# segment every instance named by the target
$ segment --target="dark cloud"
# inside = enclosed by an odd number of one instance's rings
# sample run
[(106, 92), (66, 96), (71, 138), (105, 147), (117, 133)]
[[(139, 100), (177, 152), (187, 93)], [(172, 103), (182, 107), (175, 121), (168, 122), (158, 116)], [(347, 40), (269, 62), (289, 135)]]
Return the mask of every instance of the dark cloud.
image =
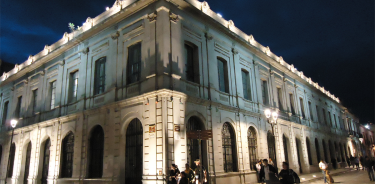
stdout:
[[(374, 121), (374, 77), (374, 0), (368, 0), (356, 1), (352, 0), (330, 1), (323, 0), (303, 1), (286, 0), (282, 1), (260, 0), (206, 0), (213, 11), (221, 13), (225, 19), (234, 21), (235, 25), (248, 34), (254, 35), (255, 39), (262, 44), (270, 47), (272, 52), (283, 57), (288, 63), (293, 64), (306, 75), (340, 98), (343, 104), (359, 117), (362, 122)], [(69, 21), (79, 26), (89, 17), (94, 17), (103, 12), (106, 6), (112, 6), (115, 0), (40, 0), (36, 1), (24, 0), (15, 0), (11, 1), (0, 1), (1, 13), (0, 19), (1, 26), (0, 31), (0, 58), (8, 62), (17, 63), (24, 62), (29, 54), (35, 54), (42, 50), (46, 44), (52, 44), (62, 37), (63, 33), (69, 31), (68, 26)]]

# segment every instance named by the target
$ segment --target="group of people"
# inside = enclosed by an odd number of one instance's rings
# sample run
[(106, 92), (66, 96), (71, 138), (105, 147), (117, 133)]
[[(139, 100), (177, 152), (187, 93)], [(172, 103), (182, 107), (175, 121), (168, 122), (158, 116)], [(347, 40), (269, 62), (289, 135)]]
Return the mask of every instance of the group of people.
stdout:
[(369, 176), (370, 181), (375, 181), (374, 169), (375, 165), (375, 161), (371, 160), (370, 159), (367, 155), (365, 158), (361, 157), (360, 159), (362, 167), (362, 169), (367, 171)]
[(359, 169), (359, 165), (360, 161), (362, 166), (363, 165), (363, 161), (364, 161), (363, 157), (360, 157), (360, 159), (357, 157), (350, 156), (352, 157), (349, 158), (348, 156), (346, 160), (349, 167), (349, 169), (352, 165), (354, 167), (352, 168), (357, 168), (358, 171)]
[[(170, 173), (168, 179), (168, 184), (206, 184), (207, 182), (207, 174), (206, 170), (203, 165), (202, 166), (199, 159), (195, 161), (195, 169), (191, 169), (189, 164), (187, 162), (185, 165), (185, 171), (180, 172), (177, 165), (173, 164), (172, 163)], [(203, 176), (201, 176), (201, 171), (203, 174)], [(202, 179), (202, 183), (200, 183), (201, 181)]]
[(259, 160), (259, 161), (256, 165), (257, 172), (258, 178), (258, 182), (264, 184), (264, 183), (269, 184), (289, 184), (300, 183), (300, 180), (297, 174), (291, 169), (289, 169), (289, 165), (287, 162), (283, 162), (282, 165), (282, 169), (279, 174), (278, 171), (273, 162), (271, 158), (269, 160), (265, 159), (263, 160)]

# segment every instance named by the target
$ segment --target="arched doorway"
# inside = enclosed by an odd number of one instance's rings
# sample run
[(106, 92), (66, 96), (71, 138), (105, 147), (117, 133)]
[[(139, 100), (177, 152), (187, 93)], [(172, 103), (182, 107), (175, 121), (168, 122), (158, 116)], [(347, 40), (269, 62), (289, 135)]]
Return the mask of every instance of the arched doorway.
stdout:
[(330, 155), (332, 165), (335, 170), (337, 167), (337, 160), (336, 160), (334, 147), (331, 141), (329, 139), (328, 143)]
[(139, 119), (138, 120), (137, 118), (132, 120), (129, 124), (127, 128), (126, 135), (126, 142), (125, 165), (125, 183), (127, 183), (142, 184), (143, 162), (143, 128), (141, 123)]
[(308, 137), (306, 137), (306, 146), (308, 155), (309, 165), (312, 165), (311, 148), (310, 145), (310, 141)]
[(8, 166), (8, 170), (7, 177), (10, 178), (13, 176), (13, 170), (14, 166), (15, 154), (16, 148), (15, 143), (12, 143), (11, 145), (9, 159)]
[(285, 135), (283, 135), (283, 142), (284, 152), (285, 162), (289, 163), (290, 165), (289, 161), (289, 157), (288, 153), (289, 154), (288, 150), (288, 146), (289, 142)]
[(275, 138), (270, 131), (268, 131), (267, 136), (268, 150), (269, 154), (269, 158), (271, 158), (273, 162), (275, 167), (277, 168), (276, 151), (275, 142)]
[(300, 139), (296, 138), (296, 146), (297, 156), (299, 168), (300, 173), (303, 173), (302, 170), (301, 158), (302, 152), (301, 148), (302, 148)]
[(255, 166), (257, 162), (257, 137), (255, 129), (253, 127), (249, 127), (247, 135), (248, 139), (248, 146), (249, 152), (250, 166), (251, 170), (256, 170), (256, 168)]
[(237, 161), (236, 153), (237, 155), (236, 148), (236, 138), (235, 133), (233, 128), (230, 124), (229, 122), (225, 122), (222, 129), (222, 143), (223, 159), (223, 163), (224, 171), (227, 172), (238, 172)]
[(27, 184), (28, 180), (27, 180), (29, 175), (30, 161), (31, 155), (31, 151), (32, 145), (31, 141), (30, 141), (27, 146), (26, 153), (25, 163), (24, 178), (23, 183), (26, 184)]
[(326, 145), (324, 140), (322, 140), (323, 148), (324, 155), (324, 159), (326, 163), (329, 163), (329, 158), (328, 158)]
[(101, 126), (97, 125), (92, 129), (90, 137), (89, 158), (88, 178), (101, 178), (103, 173), (104, 145), (104, 132)]
[(317, 138), (315, 138), (315, 146), (317, 159), (317, 163), (319, 163), (322, 159), (321, 160), (320, 150), (319, 143)]
[(47, 184), (48, 174), (49, 169), (50, 153), (50, 149), (51, 143), (49, 138), (45, 141), (44, 145), (43, 156), (42, 168), (42, 172), (41, 183), (43, 184)]
[(62, 142), (62, 146), (61, 161), (61, 166), (60, 177), (63, 178), (71, 178), (72, 176), (73, 170), (73, 166), (74, 148), (74, 135), (71, 131), (70, 133), (66, 135)]
[[(200, 158), (199, 157), (199, 141), (196, 139), (187, 139), (187, 148), (188, 150), (187, 161), (192, 169), (195, 169), (196, 167), (195, 161)], [(204, 125), (201, 120), (197, 117), (193, 116), (188, 119), (188, 121), (186, 125), (186, 132), (192, 131), (203, 130), (204, 130)], [(202, 159), (201, 163), (205, 168), (209, 168), (207, 166), (207, 160), (206, 141), (202, 140), (201, 143), (201, 151)]]

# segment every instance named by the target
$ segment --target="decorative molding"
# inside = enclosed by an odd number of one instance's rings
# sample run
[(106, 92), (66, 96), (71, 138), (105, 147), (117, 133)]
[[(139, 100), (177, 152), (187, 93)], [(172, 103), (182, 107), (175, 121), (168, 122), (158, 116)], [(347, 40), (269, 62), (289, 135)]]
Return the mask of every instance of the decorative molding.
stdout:
[(90, 50), (89, 51), (89, 47), (86, 47), (86, 48), (82, 50), (83, 55), (84, 54), (88, 54)]
[(170, 15), (169, 16), (171, 21), (176, 22), (179, 20), (179, 16), (175, 14), (170, 12)]
[(233, 48), (232, 49), (232, 53), (236, 55), (239, 53), (237, 49)]
[(152, 22), (156, 20), (157, 16), (157, 12), (153, 12), (155, 13), (152, 13), (148, 15), (147, 14), (147, 18), (149, 19), (149, 22)]
[(114, 32), (116, 33), (111, 34), (111, 38), (114, 40), (116, 40), (119, 36), (120, 35), (119, 31)]

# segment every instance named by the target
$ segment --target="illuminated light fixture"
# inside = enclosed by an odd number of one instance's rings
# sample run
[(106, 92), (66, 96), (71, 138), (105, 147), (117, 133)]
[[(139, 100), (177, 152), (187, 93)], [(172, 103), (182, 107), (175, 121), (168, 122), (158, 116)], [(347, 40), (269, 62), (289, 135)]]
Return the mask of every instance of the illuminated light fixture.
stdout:
[(316, 177), (316, 175), (313, 175), (313, 177)]
[(222, 15), (219, 13), (217, 13), (218, 16), (222, 18)]
[(14, 119), (13, 118), (10, 122), (12, 128), (14, 129), (16, 126), (18, 122), (18, 120)]
[(278, 115), (279, 114), (275, 111), (272, 112), (270, 109), (266, 109), (265, 108), (264, 113), (267, 119), (267, 121), (271, 126), (272, 130), (272, 134), (273, 136), (275, 135), (274, 132), (274, 127), (277, 123)]
[(111, 8), (108, 7), (106, 7), (106, 11), (107, 11)]
[(302, 180), (305, 180), (305, 178), (302, 178)]
[(367, 125), (365, 125), (365, 128), (370, 129), (370, 127), (367, 123)]

